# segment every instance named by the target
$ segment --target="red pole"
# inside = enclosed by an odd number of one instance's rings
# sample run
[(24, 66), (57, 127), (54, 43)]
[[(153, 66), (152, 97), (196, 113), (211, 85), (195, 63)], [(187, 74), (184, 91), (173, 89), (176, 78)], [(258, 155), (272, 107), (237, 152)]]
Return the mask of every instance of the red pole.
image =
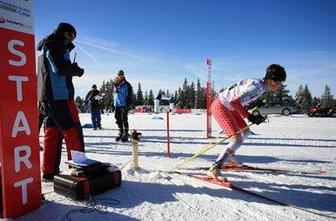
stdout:
[(170, 143), (169, 128), (169, 110), (167, 113), (167, 151), (166, 156), (170, 158)]
[(207, 109), (207, 138), (211, 138), (211, 96), (212, 98), (211, 93), (211, 83), (209, 82), (207, 82), (207, 93), (206, 97)]
[(211, 129), (212, 131), (211, 124), (211, 108), (210, 110), (211, 104), (212, 91), (211, 84), (211, 77), (212, 61), (211, 59), (207, 59), (206, 62), (208, 69), (207, 83), (206, 92), (206, 98), (207, 116), (206, 125), (207, 129), (206, 136), (207, 138), (211, 138)]

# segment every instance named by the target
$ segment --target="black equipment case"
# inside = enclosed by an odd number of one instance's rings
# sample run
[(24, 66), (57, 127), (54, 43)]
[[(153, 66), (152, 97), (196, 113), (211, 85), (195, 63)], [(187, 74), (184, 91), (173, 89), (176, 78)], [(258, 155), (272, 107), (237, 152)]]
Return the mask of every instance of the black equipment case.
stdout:
[(113, 188), (117, 187), (121, 185), (121, 171), (117, 170), (110, 172), (106, 166), (101, 173), (91, 174), (90, 175), (86, 174), (78, 173), (78, 176), (61, 174), (54, 176), (54, 190), (55, 192), (70, 198), (77, 200), (83, 200), (87, 199), (91, 196), (97, 195), (105, 192)]

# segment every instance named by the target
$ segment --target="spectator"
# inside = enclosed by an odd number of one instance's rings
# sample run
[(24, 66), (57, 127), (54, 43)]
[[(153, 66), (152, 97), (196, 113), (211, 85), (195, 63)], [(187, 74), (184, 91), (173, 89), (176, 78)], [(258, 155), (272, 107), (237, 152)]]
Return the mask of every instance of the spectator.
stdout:
[(119, 133), (115, 140), (118, 142), (120, 141), (125, 142), (129, 141), (128, 140), (129, 135), (128, 133), (129, 129), (128, 116), (128, 111), (129, 111), (132, 100), (132, 87), (128, 81), (126, 81), (123, 70), (120, 70), (114, 80), (115, 91), (114, 98), (115, 119), (119, 129)]
[(85, 101), (86, 105), (88, 102), (90, 106), (91, 115), (91, 119), (93, 127), (94, 130), (101, 129), (102, 129), (101, 124), (101, 114), (100, 101), (102, 97), (100, 94), (99, 90), (97, 90), (97, 88), (96, 84), (93, 84), (92, 86), (92, 90), (90, 90), (86, 96)]

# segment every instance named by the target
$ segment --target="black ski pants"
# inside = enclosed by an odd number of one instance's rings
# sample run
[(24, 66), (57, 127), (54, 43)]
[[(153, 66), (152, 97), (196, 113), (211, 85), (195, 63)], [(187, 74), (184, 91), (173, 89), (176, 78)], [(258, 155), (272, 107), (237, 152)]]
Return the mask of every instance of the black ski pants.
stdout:
[(115, 114), (116, 124), (118, 125), (119, 131), (122, 135), (123, 134), (127, 135), (128, 133), (129, 126), (128, 121), (128, 108), (126, 107), (116, 107), (115, 110)]

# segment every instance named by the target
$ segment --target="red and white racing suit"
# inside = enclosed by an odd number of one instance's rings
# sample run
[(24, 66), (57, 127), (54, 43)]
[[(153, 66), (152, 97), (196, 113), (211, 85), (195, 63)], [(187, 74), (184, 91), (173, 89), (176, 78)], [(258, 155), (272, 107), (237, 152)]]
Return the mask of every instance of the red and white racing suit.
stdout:
[(244, 107), (254, 101), (262, 95), (266, 90), (266, 86), (265, 82), (261, 79), (247, 79), (241, 81), (220, 93), (216, 99), (213, 102), (211, 106), (211, 110), (214, 117), (227, 136), (232, 136), (231, 142), (228, 144), (228, 148), (222, 152), (219, 156), (217, 160), (222, 165), (229, 157), (233, 155), (236, 150), (242, 145), (243, 141), (248, 135), (250, 131), (247, 128), (244, 132), (236, 133), (247, 126), (247, 124), (243, 118), (247, 117), (249, 113)]

